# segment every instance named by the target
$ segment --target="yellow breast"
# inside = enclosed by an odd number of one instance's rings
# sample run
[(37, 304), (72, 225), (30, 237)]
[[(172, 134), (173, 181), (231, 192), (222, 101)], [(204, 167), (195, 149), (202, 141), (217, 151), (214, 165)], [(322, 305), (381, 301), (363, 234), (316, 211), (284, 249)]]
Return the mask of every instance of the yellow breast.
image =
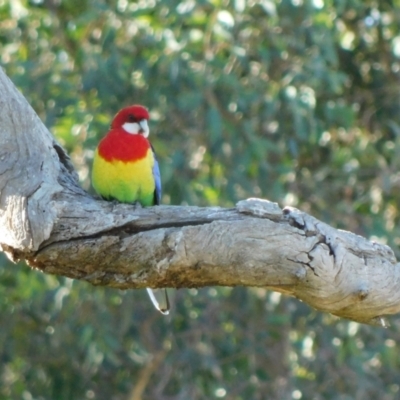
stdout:
[(96, 149), (94, 159), (92, 173), (92, 184), (97, 193), (107, 200), (116, 200), (126, 203), (131, 203), (138, 201), (144, 206), (154, 205), (154, 198), (155, 184), (152, 170), (154, 163), (154, 156), (150, 149), (145, 158), (134, 162), (126, 162), (114, 160), (110, 162), (102, 158)]

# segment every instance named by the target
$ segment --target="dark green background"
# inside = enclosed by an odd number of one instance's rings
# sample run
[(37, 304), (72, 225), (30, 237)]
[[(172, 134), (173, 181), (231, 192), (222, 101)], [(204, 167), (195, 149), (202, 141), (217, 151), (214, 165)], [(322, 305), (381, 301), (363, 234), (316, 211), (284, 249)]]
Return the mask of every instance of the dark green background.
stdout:
[[(214, 205), (230, 207), (243, 198), (258, 196), (299, 208), (330, 224), (388, 244), (399, 254), (400, 145), (400, 1), (324, 0), (177, 1), (77, 0), (0, 0), (0, 64), (72, 157), (84, 187), (90, 189), (89, 174), (94, 149), (118, 108), (140, 102), (151, 110), (151, 138), (158, 155), (163, 180), (165, 204)], [(22, 264), (12, 265), (0, 254), (0, 399), (46, 400), (93, 399), (105, 400), (290, 399), (400, 399), (399, 320), (394, 316), (388, 329), (365, 326), (316, 312), (300, 302), (263, 289), (221, 288), (178, 290), (174, 296), (171, 316), (164, 318), (153, 309), (144, 291), (118, 291), (34, 272)]]

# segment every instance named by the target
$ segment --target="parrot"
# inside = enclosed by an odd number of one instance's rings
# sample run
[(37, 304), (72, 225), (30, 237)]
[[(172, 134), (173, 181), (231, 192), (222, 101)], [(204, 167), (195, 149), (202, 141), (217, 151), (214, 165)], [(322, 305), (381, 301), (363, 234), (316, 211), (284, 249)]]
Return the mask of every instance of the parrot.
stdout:
[[(148, 123), (149, 119), (149, 112), (144, 106), (136, 104), (121, 109), (114, 117), (108, 132), (99, 143), (94, 154), (92, 173), (92, 185), (96, 192), (105, 200), (131, 204), (138, 203), (142, 206), (160, 205), (161, 195), (161, 179), (159, 167), (154, 150), (148, 139), (150, 131)], [(154, 289), (146, 288), (153, 305), (164, 315), (169, 313), (170, 305), (166, 289)]]

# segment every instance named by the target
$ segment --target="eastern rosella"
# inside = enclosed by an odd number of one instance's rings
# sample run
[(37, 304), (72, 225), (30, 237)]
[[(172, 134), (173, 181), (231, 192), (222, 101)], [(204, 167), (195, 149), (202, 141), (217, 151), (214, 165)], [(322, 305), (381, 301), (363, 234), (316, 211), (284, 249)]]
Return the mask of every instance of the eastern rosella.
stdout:
[[(138, 202), (143, 206), (159, 205), (161, 197), (161, 183), (159, 167), (152, 147), (147, 138), (149, 134), (149, 128), (148, 124), (149, 116), (147, 109), (140, 105), (134, 105), (121, 109), (113, 119), (110, 130), (100, 142), (95, 152), (92, 173), (92, 184), (97, 193), (104, 199), (110, 201), (114, 200), (124, 203), (133, 203)], [(155, 307), (164, 314), (169, 314), (169, 302), (166, 290), (146, 289)]]

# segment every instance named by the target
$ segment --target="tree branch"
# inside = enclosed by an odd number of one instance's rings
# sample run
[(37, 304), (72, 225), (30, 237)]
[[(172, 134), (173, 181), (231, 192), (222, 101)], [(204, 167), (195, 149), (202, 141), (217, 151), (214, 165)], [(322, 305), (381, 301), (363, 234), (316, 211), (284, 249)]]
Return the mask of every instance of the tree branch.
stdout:
[(0, 69), (0, 246), (12, 260), (25, 259), (29, 265), (44, 272), (88, 281), (93, 284), (119, 288), (166, 287), (234, 286), (238, 285), (266, 287), (301, 299), (316, 309), (361, 322), (381, 323), (381, 315), (397, 313), (400, 309), (399, 266), (391, 249), (348, 232), (335, 229), (296, 209), (284, 208), (265, 200), (251, 199), (239, 202), (234, 209), (166, 206), (144, 208), (96, 200), (80, 188), (74, 170), (66, 153), (56, 142), (26, 101)]

